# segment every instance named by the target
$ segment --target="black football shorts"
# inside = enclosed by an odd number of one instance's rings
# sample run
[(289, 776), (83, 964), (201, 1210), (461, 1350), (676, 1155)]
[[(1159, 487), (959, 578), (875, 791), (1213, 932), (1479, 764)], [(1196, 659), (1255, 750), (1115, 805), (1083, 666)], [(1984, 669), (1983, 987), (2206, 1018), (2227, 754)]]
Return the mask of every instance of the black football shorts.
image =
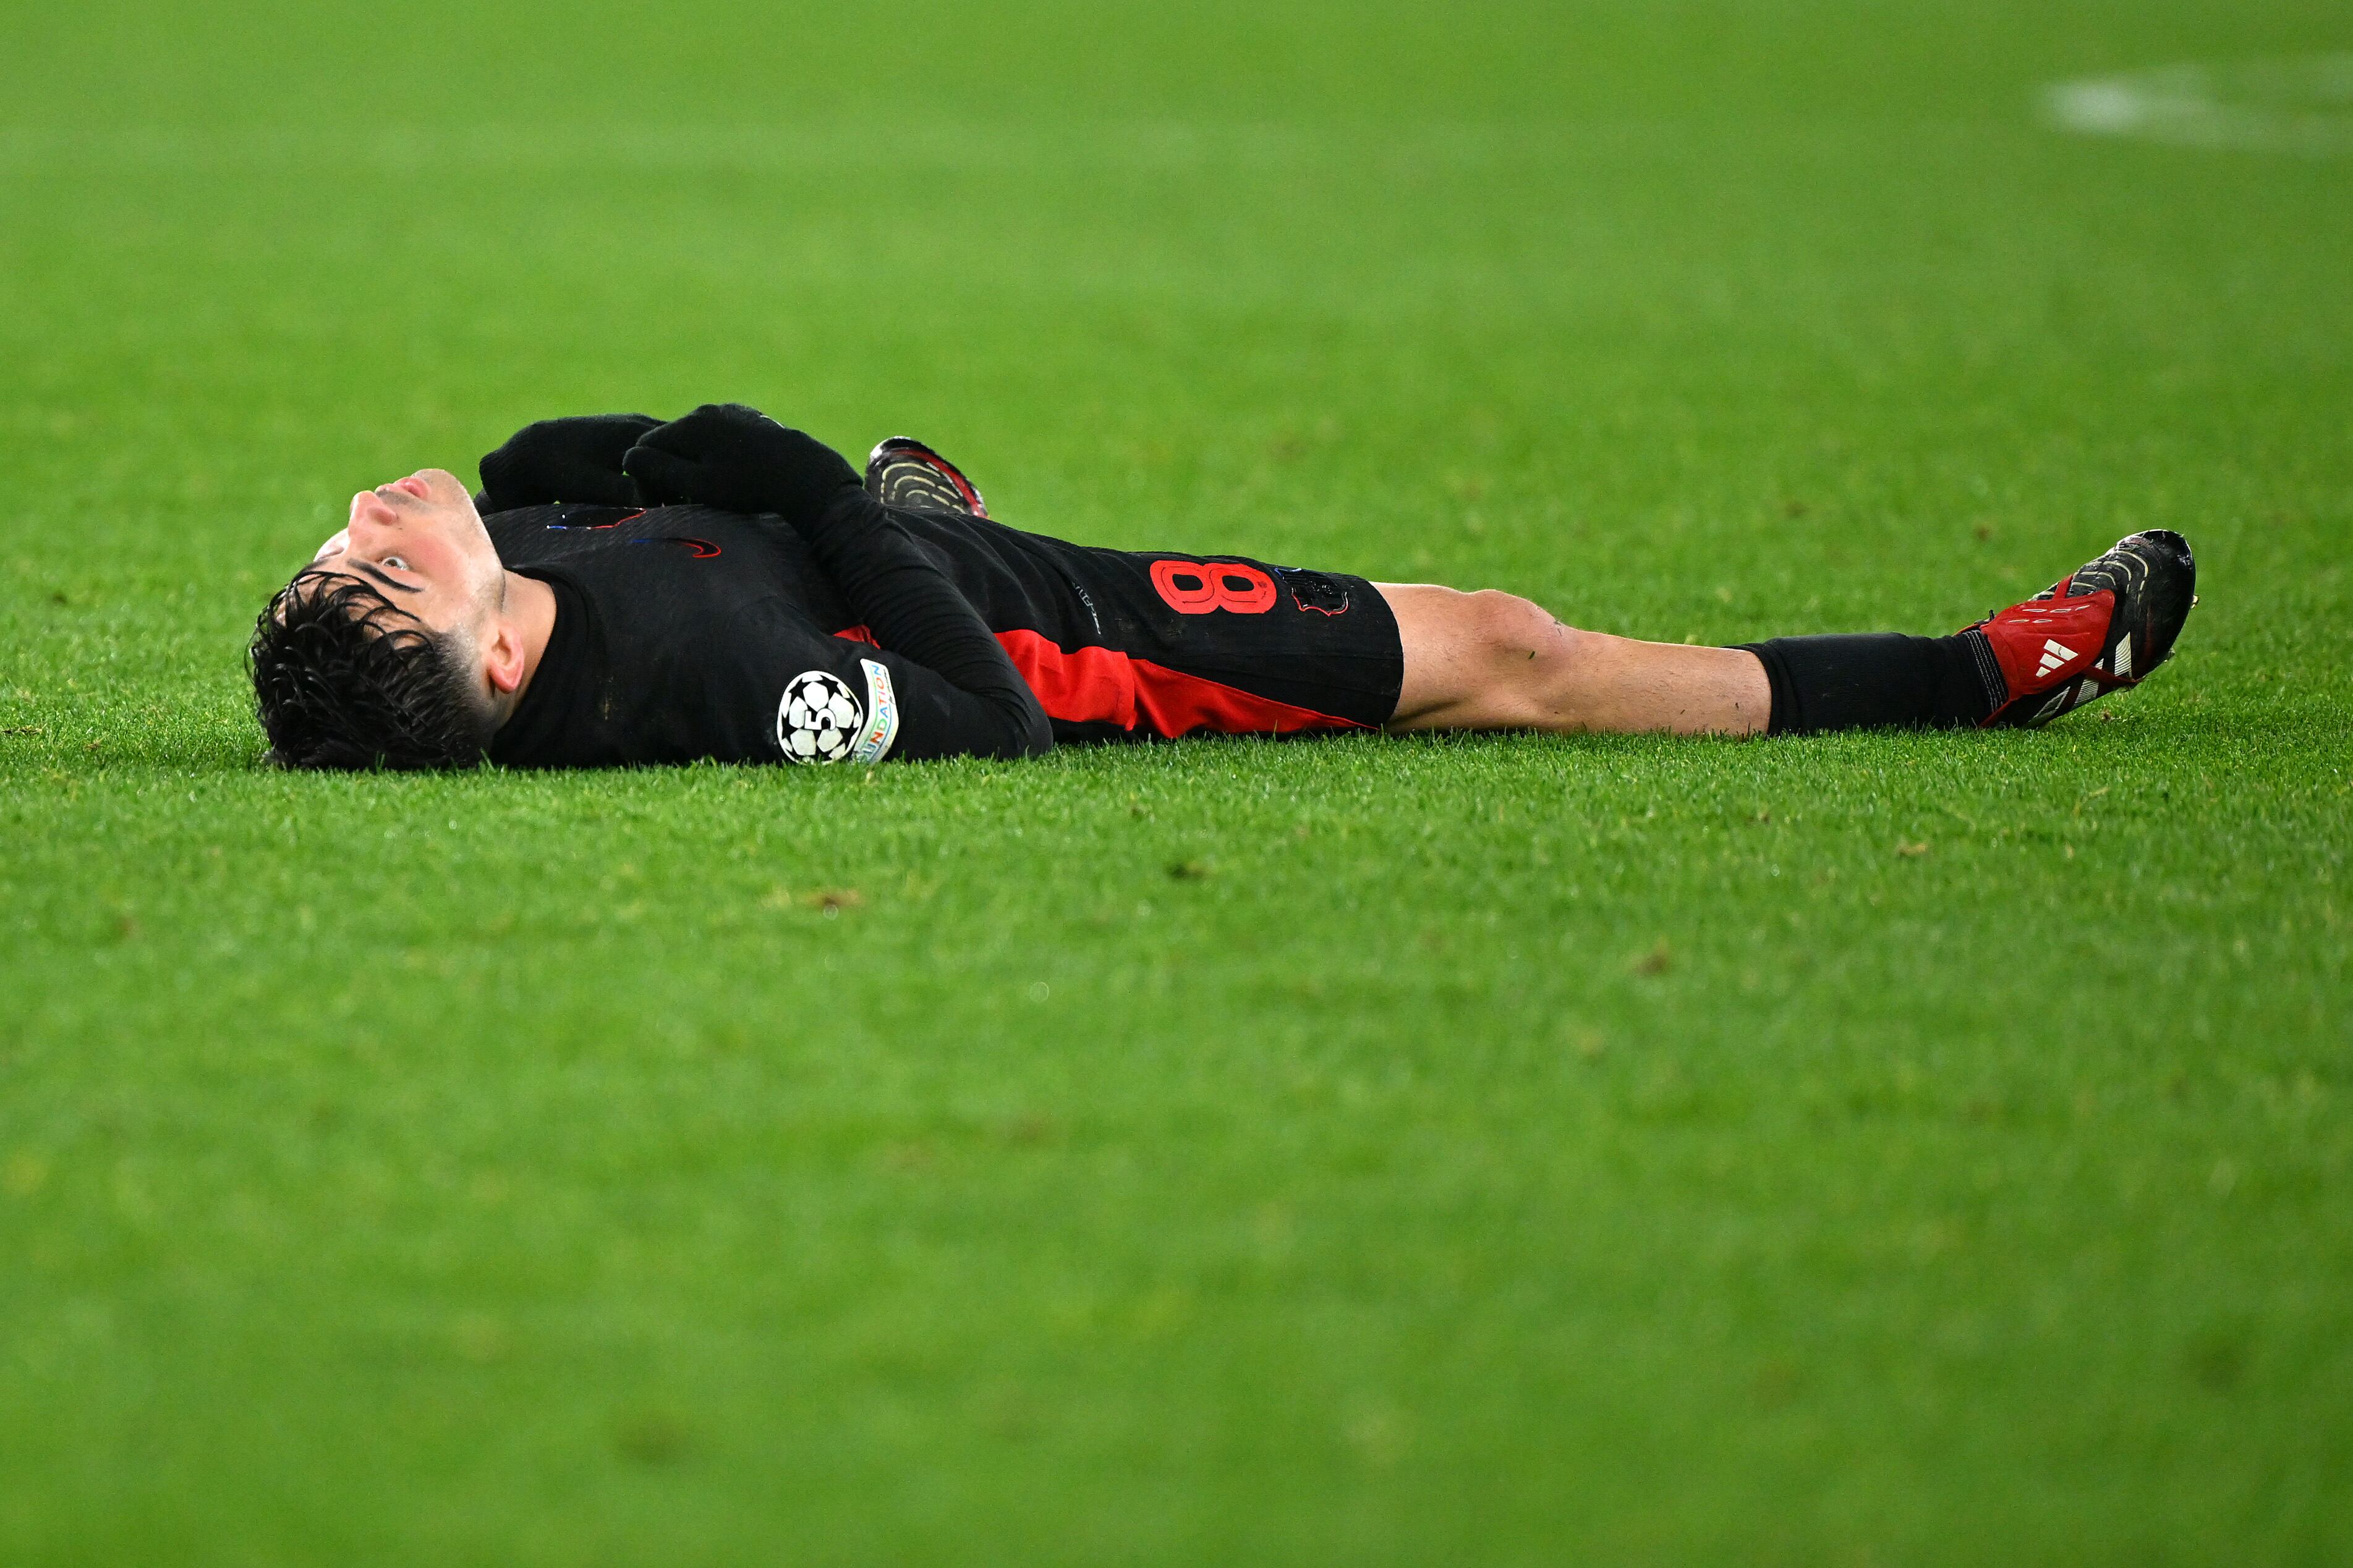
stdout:
[(996, 634), (1052, 720), (1058, 741), (1144, 740), (1209, 732), (1279, 735), (1380, 728), (1396, 710), (1402, 680), (1402, 649), (1396, 618), (1378, 591), (1366, 579), (1228, 556), (1199, 557), (1086, 549), (1060, 557), (1075, 597), (1050, 637), (1037, 631), (999, 631)]

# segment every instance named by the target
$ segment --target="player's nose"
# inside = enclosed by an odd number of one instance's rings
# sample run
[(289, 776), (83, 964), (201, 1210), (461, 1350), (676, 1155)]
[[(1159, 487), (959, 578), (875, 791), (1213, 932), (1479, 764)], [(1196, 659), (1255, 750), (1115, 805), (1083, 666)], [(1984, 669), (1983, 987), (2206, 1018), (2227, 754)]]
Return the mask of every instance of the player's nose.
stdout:
[(348, 521), (350, 526), (356, 527), (369, 524), (383, 525), (397, 521), (398, 511), (375, 490), (361, 490), (353, 497)]

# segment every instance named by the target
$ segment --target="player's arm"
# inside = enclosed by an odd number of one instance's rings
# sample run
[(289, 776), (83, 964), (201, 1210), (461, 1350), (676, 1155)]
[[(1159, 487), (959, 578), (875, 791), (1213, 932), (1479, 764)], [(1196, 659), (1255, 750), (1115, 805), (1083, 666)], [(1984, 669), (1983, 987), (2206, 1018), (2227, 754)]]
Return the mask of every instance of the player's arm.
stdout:
[(624, 467), (649, 503), (691, 500), (736, 512), (779, 514), (799, 531), (850, 608), (891, 652), (927, 675), (913, 678), (936, 717), (925, 721), (914, 705), (898, 754), (913, 757), (960, 754), (1012, 757), (1042, 754), (1053, 746), (1050, 722), (1035, 696), (969, 602), (860, 485), (857, 473), (839, 453), (744, 406), (710, 405), (647, 434), (627, 455)]
[(634, 507), (643, 505), (636, 485), (622, 468), (626, 454), (646, 432), (655, 429), (660, 422), (641, 413), (577, 416), (538, 421), (525, 426), (479, 461), (483, 488), (474, 500), (478, 510), (485, 514), (531, 506), (568, 503)]

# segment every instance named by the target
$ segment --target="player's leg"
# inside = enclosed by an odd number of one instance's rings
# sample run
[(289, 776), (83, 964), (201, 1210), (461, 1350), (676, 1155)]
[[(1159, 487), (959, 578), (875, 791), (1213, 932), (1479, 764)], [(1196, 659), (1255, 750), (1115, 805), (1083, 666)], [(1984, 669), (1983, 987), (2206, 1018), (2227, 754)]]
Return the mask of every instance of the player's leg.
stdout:
[(1466, 592), (1432, 584), (1376, 584), (1397, 619), (1404, 658), (1403, 682), (1391, 730), (1514, 729), (1578, 731), (1750, 734), (1767, 728), (1771, 694), (1764, 665), (1745, 650), (1643, 642), (1572, 628), (1527, 600), (1497, 591)]
[(1808, 732), (1872, 726), (2034, 726), (2143, 679), (2169, 655), (2194, 599), (2195, 561), (2179, 534), (2152, 530), (2130, 536), (2041, 594), (1945, 638), (1875, 634), (1781, 637), (1735, 650), (1645, 643), (1567, 628), (1530, 602), (1498, 593), (1465, 594), (1428, 584), (1377, 585), (1397, 616), (1403, 653), (1403, 682), (1392, 730), (1526, 728), (1567, 731), (1714, 733)]

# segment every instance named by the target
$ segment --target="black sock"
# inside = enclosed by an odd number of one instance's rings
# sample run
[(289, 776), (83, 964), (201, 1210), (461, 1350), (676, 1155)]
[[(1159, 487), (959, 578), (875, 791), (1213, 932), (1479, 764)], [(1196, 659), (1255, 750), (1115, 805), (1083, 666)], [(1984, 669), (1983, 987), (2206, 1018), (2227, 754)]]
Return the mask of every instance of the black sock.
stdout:
[(1760, 658), (1771, 689), (1769, 734), (1806, 733), (1868, 727), (1965, 727), (1981, 723), (2007, 694), (1983, 634), (1972, 630), (1941, 639), (1893, 634), (1837, 635), (1779, 638), (1741, 647)]

